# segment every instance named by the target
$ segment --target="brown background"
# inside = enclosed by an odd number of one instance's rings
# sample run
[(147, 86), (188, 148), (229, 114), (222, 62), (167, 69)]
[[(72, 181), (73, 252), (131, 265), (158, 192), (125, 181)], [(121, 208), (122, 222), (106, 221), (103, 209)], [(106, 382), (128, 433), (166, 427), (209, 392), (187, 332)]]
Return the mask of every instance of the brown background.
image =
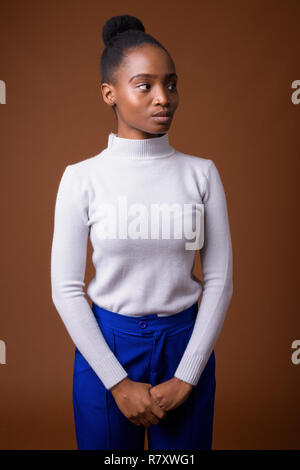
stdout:
[[(72, 402), (73, 344), (51, 300), (50, 279), (50, 255), (53, 227), (54, 204), (59, 180), (65, 166), (95, 155), (106, 147), (109, 132), (117, 130), (113, 112), (103, 103), (100, 87), (99, 59), (103, 48), (101, 33), (104, 22), (112, 15), (133, 14), (143, 21), (147, 32), (154, 35), (170, 52), (176, 64), (180, 102), (169, 134), (171, 145), (184, 152), (213, 159), (220, 171), (227, 197), (232, 236), (234, 260), (234, 295), (216, 348), (217, 376), (213, 449), (300, 449), (299, 404), (300, 366), (291, 362), (291, 343), (300, 337), (298, 289), (298, 197), (300, 106), (292, 103), (292, 82), (300, 78), (300, 1), (171, 1), (143, 3), (136, 1), (121, 2), (77, 1), (11, 1), (1, 1), (0, 24), (0, 79), (7, 83), (7, 103), (0, 106), (1, 198), (1, 257), (2, 261), (0, 338), (6, 342), (7, 363), (0, 365), (0, 445), (2, 449), (76, 449)], [(92, 278), (93, 270), (89, 259), (86, 282)], [(196, 274), (201, 269), (198, 260)]]

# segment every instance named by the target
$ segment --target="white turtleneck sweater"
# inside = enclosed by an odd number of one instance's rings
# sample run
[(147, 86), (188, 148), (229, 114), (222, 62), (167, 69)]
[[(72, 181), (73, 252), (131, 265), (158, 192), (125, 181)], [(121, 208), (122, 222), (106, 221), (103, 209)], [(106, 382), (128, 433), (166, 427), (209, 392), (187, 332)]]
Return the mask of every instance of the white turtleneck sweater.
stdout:
[[(212, 160), (179, 152), (170, 145), (168, 132), (159, 137), (138, 140), (121, 138), (110, 132), (107, 148), (95, 156), (66, 166), (59, 184), (55, 207), (54, 224), (51, 258), (51, 281), (53, 302), (74, 343), (108, 390), (127, 376), (127, 372), (108, 346), (85, 295), (84, 286), (88, 237), (92, 243), (95, 275), (87, 288), (87, 295), (96, 305), (121, 315), (138, 316), (156, 313), (160, 316), (175, 314), (194, 304), (202, 296), (193, 331), (174, 376), (196, 386), (218, 338), (233, 293), (232, 266), (232, 246), (225, 193), (218, 170)], [(203, 283), (192, 274), (196, 252), (200, 249)]]

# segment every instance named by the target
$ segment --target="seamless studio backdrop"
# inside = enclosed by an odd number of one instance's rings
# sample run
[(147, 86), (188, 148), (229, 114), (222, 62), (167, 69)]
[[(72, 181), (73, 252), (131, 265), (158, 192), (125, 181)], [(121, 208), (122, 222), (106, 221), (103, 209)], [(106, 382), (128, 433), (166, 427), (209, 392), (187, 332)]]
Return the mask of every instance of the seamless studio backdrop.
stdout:
[[(109, 132), (114, 131), (116, 123), (112, 112), (104, 103), (101, 94), (99, 60), (102, 49), (101, 26), (112, 15), (131, 14), (141, 18), (146, 27), (172, 54), (178, 75), (179, 105), (169, 133), (171, 145), (183, 152), (214, 160), (220, 172), (227, 197), (234, 261), (234, 293), (216, 348), (216, 392), (213, 449), (299, 449), (300, 329), (298, 291), (298, 222), (299, 202), (297, 189), (299, 169), (300, 89), (299, 29), (300, 3), (296, 1), (207, 1), (175, 3), (168, 0), (147, 5), (136, 1), (124, 3), (117, 0), (111, 4), (95, 1), (10, 1), (1, 4), (0, 24), (0, 103), (1, 201), (2, 226), (1, 235), (2, 261), (0, 335), (0, 449), (76, 449), (72, 402), (72, 383), (74, 346), (51, 300), (50, 277), (50, 254), (53, 231), (54, 204), (60, 178), (66, 166), (97, 154), (105, 148)], [(91, 247), (89, 243), (85, 285), (92, 279)], [(201, 278), (201, 264), (198, 255), (194, 273)]]

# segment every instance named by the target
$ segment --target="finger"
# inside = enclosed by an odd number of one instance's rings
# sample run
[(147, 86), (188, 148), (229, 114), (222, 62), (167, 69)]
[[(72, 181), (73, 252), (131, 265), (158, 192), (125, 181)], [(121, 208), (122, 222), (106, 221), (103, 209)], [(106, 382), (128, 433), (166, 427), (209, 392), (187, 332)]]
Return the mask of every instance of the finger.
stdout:
[(150, 426), (148, 425), (152, 424), (145, 418), (141, 418), (140, 421), (143, 426), (148, 427)]
[(164, 410), (159, 406), (155, 404), (154, 403), (154, 407), (153, 405), (151, 412), (152, 410), (152, 414), (153, 412), (157, 418), (161, 419), (166, 416), (166, 411)]
[(151, 399), (156, 405), (160, 406), (160, 399), (156, 397), (151, 394), (150, 395)]
[(134, 424), (138, 426), (140, 426), (140, 422), (136, 419), (132, 418), (128, 419)]
[(149, 416), (148, 414), (148, 419), (151, 423), (152, 424), (158, 424), (159, 422), (159, 420), (156, 415), (150, 412)]

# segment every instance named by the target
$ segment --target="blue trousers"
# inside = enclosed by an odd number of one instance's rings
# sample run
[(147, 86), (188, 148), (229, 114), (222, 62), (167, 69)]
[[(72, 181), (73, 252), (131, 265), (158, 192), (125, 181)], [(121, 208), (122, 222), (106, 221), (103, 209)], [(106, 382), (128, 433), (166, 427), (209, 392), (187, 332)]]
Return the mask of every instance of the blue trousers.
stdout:
[[(172, 378), (179, 363), (192, 333), (198, 310), (197, 302), (180, 313), (160, 318), (155, 314), (133, 317), (118, 314), (104, 309), (93, 303), (92, 309), (107, 343), (127, 372), (130, 379), (139, 382), (149, 383), (153, 386)], [(77, 348), (75, 348), (73, 379), (73, 405), (76, 436), (78, 449), (100, 450), (144, 450), (145, 427), (134, 424), (120, 411), (111, 392), (104, 385)], [(215, 369), (215, 355), (213, 350), (198, 382), (188, 397), (179, 407), (168, 411), (165, 418), (147, 428), (149, 450), (176, 450), (181, 449), (210, 450), (212, 445), (215, 388), (216, 390)]]

